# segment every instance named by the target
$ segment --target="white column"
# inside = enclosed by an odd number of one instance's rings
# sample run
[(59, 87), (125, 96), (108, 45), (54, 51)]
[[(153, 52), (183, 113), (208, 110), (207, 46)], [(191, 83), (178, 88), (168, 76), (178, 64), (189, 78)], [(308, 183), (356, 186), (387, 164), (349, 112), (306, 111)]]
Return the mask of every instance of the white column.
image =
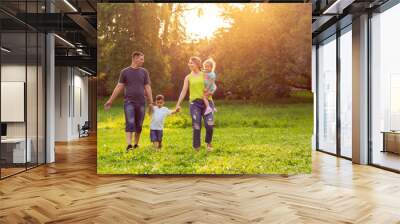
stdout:
[(352, 93), (353, 97), (352, 102), (352, 159), (354, 163), (361, 164), (368, 164), (368, 38), (368, 15), (364, 14), (357, 18), (353, 19), (352, 30), (353, 31), (352, 38), (352, 61), (353, 65), (352, 70), (353, 75), (352, 82)]
[(316, 103), (317, 98), (316, 85), (316, 47), (314, 44), (312, 47), (312, 70), (311, 68), (312, 74), (312, 84), (313, 102), (313, 109), (314, 113), (313, 124), (313, 133), (311, 141), (312, 143), (312, 150), (316, 150), (316, 135), (317, 137), (316, 128), (317, 130), (316, 121), (316, 116), (317, 112)]
[(47, 87), (46, 91), (47, 103), (46, 113), (47, 115), (46, 120), (47, 124), (46, 129), (47, 130), (46, 135), (47, 133), (46, 139), (47, 143), (46, 154), (46, 163), (51, 163), (55, 161), (55, 147), (54, 143), (55, 129), (55, 52), (54, 47), (55, 49), (54, 34), (47, 34), (46, 40), (47, 50), (46, 55), (47, 65), (46, 87)]
[[(46, 163), (50, 163), (55, 162), (55, 146), (54, 142), (55, 130), (55, 43), (54, 34), (50, 33), (46, 35), (46, 97)], [(50, 1), (46, 1), (47, 12), (54, 12), (54, 6)]]

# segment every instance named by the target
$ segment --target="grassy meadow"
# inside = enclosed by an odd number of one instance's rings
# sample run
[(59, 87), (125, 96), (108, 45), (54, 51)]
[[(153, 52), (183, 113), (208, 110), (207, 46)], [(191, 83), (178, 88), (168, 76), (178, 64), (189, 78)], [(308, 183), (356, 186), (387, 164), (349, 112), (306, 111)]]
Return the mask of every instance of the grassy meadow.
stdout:
[[(146, 114), (139, 148), (130, 152), (125, 152), (126, 145), (125, 140), (124, 124), (125, 124), (122, 101), (115, 102), (110, 111), (105, 112), (103, 108), (104, 100), (98, 100), (97, 173), (102, 174), (288, 174), (311, 173), (311, 139), (313, 124), (313, 108), (311, 93), (300, 93), (286, 100), (261, 104), (248, 101), (215, 101), (218, 111), (215, 115), (215, 124), (212, 153), (206, 151), (204, 141), (205, 130), (203, 125), (202, 132), (202, 146), (200, 152), (195, 152), (192, 148), (192, 135), (191, 120), (187, 103), (182, 105), (182, 112), (167, 117), (164, 130), (163, 147), (160, 151), (156, 151), (151, 144), (149, 134), (150, 115)], [(167, 102), (166, 106), (172, 109), (176, 102)]]

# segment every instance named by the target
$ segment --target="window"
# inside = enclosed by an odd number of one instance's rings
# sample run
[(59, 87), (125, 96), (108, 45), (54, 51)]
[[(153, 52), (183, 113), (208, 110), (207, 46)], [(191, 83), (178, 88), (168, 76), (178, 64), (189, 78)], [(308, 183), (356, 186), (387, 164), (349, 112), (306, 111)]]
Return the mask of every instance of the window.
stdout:
[(340, 151), (341, 156), (352, 158), (352, 35), (351, 26), (349, 26), (341, 31), (340, 42), (340, 123)]
[[(0, 65), (1, 69), (0, 78), (1, 101), (0, 110), (3, 117), (1, 118), (2, 130), (2, 138), (0, 146), (0, 178), (4, 178), (11, 175), (18, 173), (45, 163), (45, 60), (46, 56), (45, 49), (45, 35), (34, 28), (0, 11), (0, 17), (8, 19), (9, 23), (2, 23), (0, 31), (0, 40), (1, 50)], [(44, 1), (25, 2), (19, 1), (9, 1), (1, 5), (9, 11), (19, 13), (23, 16), (25, 12), (31, 13), (41, 13), (44, 9)], [(11, 95), (14, 97), (10, 100)]]
[(372, 68), (371, 75), (371, 97), (370, 101), (371, 107), (371, 141), (372, 139), (371, 158), (373, 164), (393, 169), (400, 170), (400, 132), (400, 100), (400, 65), (399, 61), (400, 43), (400, 34), (398, 31), (398, 23), (400, 20), (400, 4), (399, 4), (379, 14), (374, 14), (371, 20), (371, 61)]
[(319, 45), (318, 52), (318, 94), (317, 92), (318, 102), (318, 149), (324, 151), (332, 153), (336, 153), (336, 39), (335, 35)]

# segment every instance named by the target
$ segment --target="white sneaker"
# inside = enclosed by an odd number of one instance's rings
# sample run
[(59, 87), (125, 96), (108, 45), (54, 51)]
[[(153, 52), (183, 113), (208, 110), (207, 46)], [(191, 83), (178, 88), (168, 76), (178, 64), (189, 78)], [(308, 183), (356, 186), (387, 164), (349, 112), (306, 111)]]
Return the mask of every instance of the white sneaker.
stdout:
[(204, 115), (206, 115), (213, 112), (213, 109), (211, 107), (207, 107), (204, 113)]

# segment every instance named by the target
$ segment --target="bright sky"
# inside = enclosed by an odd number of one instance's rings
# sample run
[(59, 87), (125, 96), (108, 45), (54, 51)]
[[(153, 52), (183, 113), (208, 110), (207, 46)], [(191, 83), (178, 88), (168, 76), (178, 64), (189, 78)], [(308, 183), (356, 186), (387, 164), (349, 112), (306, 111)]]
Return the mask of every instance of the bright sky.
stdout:
[[(189, 38), (193, 40), (206, 38), (210, 39), (213, 35), (216, 30), (221, 27), (228, 27), (229, 23), (223, 20), (223, 18), (219, 16), (222, 10), (216, 4), (210, 3), (205, 4), (203, 3), (191, 3), (187, 5), (191, 8), (196, 8), (196, 10), (190, 10), (186, 11), (183, 15), (184, 22), (188, 36)], [(200, 7), (203, 9), (203, 13), (201, 17), (198, 17), (198, 7)]]

